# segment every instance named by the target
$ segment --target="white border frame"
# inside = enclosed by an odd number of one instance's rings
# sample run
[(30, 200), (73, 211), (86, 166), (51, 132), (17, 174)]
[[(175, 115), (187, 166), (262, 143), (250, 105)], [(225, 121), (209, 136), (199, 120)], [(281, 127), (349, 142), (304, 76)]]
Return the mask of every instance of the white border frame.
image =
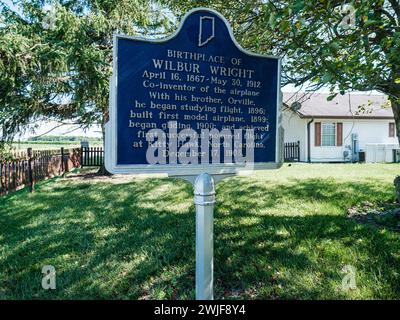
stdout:
[(276, 114), (276, 141), (275, 162), (258, 162), (251, 165), (253, 170), (279, 169), (283, 163), (283, 129), (281, 123), (282, 116), (281, 69), (281, 57), (259, 54), (250, 52), (244, 49), (238, 44), (228, 21), (218, 12), (212, 9), (200, 7), (188, 11), (182, 19), (178, 28), (172, 35), (162, 39), (146, 39), (142, 37), (137, 37), (118, 34), (113, 34), (113, 74), (110, 80), (109, 111), (109, 120), (105, 125), (105, 166), (108, 171), (114, 174), (167, 174), (171, 176), (186, 176), (197, 175), (206, 172), (210, 174), (236, 174), (242, 171), (249, 171), (249, 165), (231, 163), (233, 164), (220, 163), (222, 164), (172, 165), (168, 164), (162, 165), (139, 164), (133, 165), (117, 165), (117, 93), (117, 77), (118, 73), (117, 64), (118, 49), (117, 44), (117, 39), (129, 39), (153, 43), (161, 43), (166, 42), (176, 37), (180, 32), (182, 27), (189, 16), (198, 11), (207, 11), (216, 15), (224, 22), (227, 27), (231, 39), (237, 48), (247, 55), (278, 60), (278, 64)]

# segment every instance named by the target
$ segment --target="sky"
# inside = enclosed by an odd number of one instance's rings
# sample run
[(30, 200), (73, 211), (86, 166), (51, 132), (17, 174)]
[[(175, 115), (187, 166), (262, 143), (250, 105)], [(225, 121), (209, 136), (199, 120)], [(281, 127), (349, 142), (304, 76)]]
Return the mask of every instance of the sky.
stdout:
[(54, 121), (41, 121), (34, 124), (39, 126), (34, 133), (28, 130), (22, 134), (17, 135), (14, 140), (26, 140), (27, 138), (44, 135), (46, 134), (51, 135), (77, 136), (98, 137), (102, 137), (101, 127), (97, 125), (92, 127), (87, 130), (81, 130), (78, 126), (74, 125), (65, 125), (58, 128), (59, 123)]
[(16, 10), (16, 7), (13, 5), (11, 0), (0, 0), (0, 2), (2, 2), (9, 6), (11, 9)]

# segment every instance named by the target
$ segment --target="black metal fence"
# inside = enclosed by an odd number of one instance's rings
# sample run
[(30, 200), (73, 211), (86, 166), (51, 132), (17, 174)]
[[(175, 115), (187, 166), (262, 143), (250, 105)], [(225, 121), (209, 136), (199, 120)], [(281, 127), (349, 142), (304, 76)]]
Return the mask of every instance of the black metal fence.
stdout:
[(102, 147), (82, 147), (81, 150), (81, 165), (82, 167), (89, 166), (102, 166), (104, 163), (104, 151)]
[(284, 161), (289, 162), (299, 162), (300, 160), (300, 143), (298, 140), (297, 142), (293, 142), (285, 143), (284, 146)]

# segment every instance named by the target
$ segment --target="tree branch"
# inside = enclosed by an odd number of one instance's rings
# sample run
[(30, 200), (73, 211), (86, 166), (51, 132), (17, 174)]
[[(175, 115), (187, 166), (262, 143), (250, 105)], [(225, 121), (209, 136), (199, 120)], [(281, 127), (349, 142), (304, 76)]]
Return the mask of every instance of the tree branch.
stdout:
[(388, 0), (397, 16), (397, 20), (400, 21), (400, 2), (397, 0)]

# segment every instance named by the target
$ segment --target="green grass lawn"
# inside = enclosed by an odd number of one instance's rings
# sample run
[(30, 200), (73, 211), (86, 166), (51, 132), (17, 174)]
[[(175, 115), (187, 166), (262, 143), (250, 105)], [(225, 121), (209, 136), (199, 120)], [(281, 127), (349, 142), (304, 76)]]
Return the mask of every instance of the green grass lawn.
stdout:
[[(274, 171), (259, 171), (249, 176), (226, 179), (217, 184), (217, 203), (215, 213), (214, 284), (215, 298), (240, 299), (366, 299), (400, 299), (400, 233), (356, 222), (346, 217), (346, 209), (364, 200), (373, 202), (394, 200), (393, 177), (400, 172), (399, 165), (336, 164), (330, 165), (285, 164), (282, 169)], [(74, 179), (69, 177), (49, 180), (38, 185), (36, 193), (30, 194), (23, 190), (0, 199), (0, 299), (193, 299), (195, 280), (195, 217), (191, 185), (180, 180), (134, 178), (120, 182), (108, 179)], [(54, 265), (57, 273), (57, 289), (46, 291), (41, 288), (41, 270), (44, 265)], [(356, 269), (356, 290), (346, 291), (341, 290), (343, 265), (353, 265)]]

